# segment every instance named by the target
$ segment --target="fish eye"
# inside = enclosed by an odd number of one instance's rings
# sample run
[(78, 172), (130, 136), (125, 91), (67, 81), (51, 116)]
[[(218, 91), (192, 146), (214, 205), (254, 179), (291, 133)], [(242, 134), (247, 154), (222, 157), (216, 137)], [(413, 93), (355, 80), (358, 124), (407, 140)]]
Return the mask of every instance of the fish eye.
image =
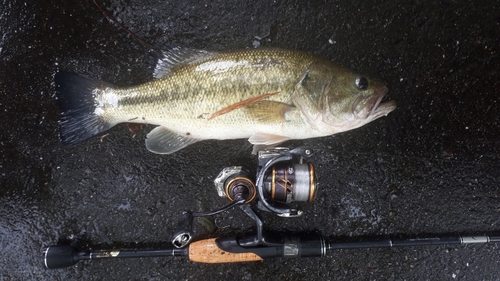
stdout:
[(355, 81), (356, 86), (360, 89), (363, 90), (367, 89), (368, 85), (368, 81), (367, 78), (363, 77), (357, 77)]

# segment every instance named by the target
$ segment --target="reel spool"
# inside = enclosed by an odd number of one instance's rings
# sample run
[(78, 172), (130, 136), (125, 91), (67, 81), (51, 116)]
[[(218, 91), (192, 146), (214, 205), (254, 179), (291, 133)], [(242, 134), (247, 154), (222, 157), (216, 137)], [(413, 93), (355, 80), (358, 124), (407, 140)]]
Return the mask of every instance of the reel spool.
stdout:
[(286, 203), (290, 203), (294, 201), (311, 203), (313, 200), (315, 195), (316, 187), (314, 168), (311, 163), (305, 164), (280, 163), (271, 167), (264, 180), (264, 187), (271, 201), (276, 201)]

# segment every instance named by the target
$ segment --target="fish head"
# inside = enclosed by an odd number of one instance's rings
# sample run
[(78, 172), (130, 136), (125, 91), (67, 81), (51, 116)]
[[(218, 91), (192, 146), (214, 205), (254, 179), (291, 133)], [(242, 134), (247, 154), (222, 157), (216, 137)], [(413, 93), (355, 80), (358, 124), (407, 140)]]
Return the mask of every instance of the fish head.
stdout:
[(385, 116), (396, 108), (396, 101), (390, 101), (382, 102), (388, 91), (387, 87), (383, 82), (360, 75), (352, 73), (351, 75), (347, 75), (346, 80), (339, 83), (339, 90), (333, 91), (329, 93), (324, 93), (327, 99), (334, 97), (328, 105), (330, 110), (326, 113), (334, 117), (333, 120), (338, 119), (345, 121), (359, 122), (363, 125), (380, 117)]
[(299, 106), (308, 120), (317, 130), (326, 135), (354, 129), (364, 125), (380, 117), (385, 116), (396, 108), (396, 101), (390, 101), (382, 102), (388, 91), (387, 86), (382, 82), (359, 74), (349, 69), (338, 66), (328, 61), (319, 63), (312, 64), (307, 74), (307, 79), (301, 82), (302, 99), (299, 98)]

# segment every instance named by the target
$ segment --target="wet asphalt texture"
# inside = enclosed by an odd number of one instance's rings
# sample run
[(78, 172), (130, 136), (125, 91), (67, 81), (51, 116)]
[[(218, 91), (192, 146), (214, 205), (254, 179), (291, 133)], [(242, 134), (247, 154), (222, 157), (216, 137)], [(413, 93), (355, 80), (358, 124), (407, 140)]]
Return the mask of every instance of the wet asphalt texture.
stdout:
[[(398, 102), (398, 109), (387, 116), (358, 129), (329, 137), (284, 143), (290, 147), (306, 145), (317, 151), (312, 160), (320, 181), (320, 188), (313, 204), (295, 204), (306, 213), (300, 218), (280, 218), (270, 214), (261, 214), (268, 231), (311, 232), (342, 238), (418, 236), (448, 234), (497, 234), (500, 229), (500, 73), (500, 5), (498, 0), (473, 1), (186, 1), (108, 0), (100, 4), (132, 31), (156, 48), (179, 46), (211, 50), (263, 47), (279, 47), (303, 50), (327, 57), (336, 62), (385, 81), (390, 89), (388, 97)], [(33, 1), (5, 0), (0, 8), (0, 110), (2, 118), (0, 141), (0, 280), (500, 280), (500, 246), (495, 244), (430, 246), (401, 248), (337, 250), (330, 257), (295, 260), (278, 259), (261, 262), (213, 265), (193, 263), (184, 258), (152, 258), (82, 262), (71, 268), (48, 270), (43, 267), (42, 252), (46, 246), (59, 243), (86, 248), (132, 247), (144, 248), (168, 245), (181, 210), (205, 211), (224, 206), (228, 201), (218, 197), (212, 182), (222, 168), (235, 164), (255, 168), (257, 158), (251, 155), (251, 146), (246, 140), (208, 141), (199, 142), (171, 155), (156, 155), (145, 150), (144, 141), (152, 126), (132, 129), (123, 124), (75, 146), (63, 147), (58, 140), (58, 112), (52, 82), (55, 71), (61, 69), (124, 86), (150, 80), (155, 61), (146, 48), (115, 24), (108, 21), (92, 1)], [(197, 239), (248, 234), (254, 230), (252, 222), (237, 209), (217, 215), (217, 221), (196, 219)]]

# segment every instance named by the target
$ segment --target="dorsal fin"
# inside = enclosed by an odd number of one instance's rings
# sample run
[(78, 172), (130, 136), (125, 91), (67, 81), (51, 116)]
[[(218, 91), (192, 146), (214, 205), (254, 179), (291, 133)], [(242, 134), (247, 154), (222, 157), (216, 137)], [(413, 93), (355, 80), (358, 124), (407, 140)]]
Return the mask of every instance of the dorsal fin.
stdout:
[(175, 47), (166, 51), (162, 51), (163, 57), (159, 59), (155, 68), (153, 75), (154, 78), (161, 78), (166, 76), (170, 74), (172, 68), (176, 66), (181, 64), (197, 62), (213, 55), (215, 53), (202, 50), (193, 49), (187, 48)]

